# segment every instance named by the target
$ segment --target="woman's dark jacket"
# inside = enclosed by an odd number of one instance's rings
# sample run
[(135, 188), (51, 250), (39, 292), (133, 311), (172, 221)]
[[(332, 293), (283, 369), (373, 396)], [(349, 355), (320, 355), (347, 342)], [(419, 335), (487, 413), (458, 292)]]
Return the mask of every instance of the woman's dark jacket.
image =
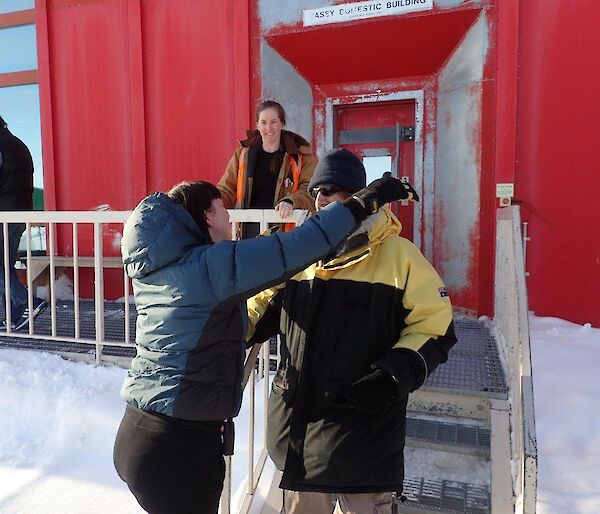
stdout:
[(121, 392), (123, 400), (137, 408), (187, 420), (197, 421), (226, 419), (238, 415), (241, 403), (241, 386), (247, 324), (246, 299), (265, 288), (281, 282), (328, 253), (350, 233), (355, 224), (354, 218), (346, 206), (337, 203), (291, 232), (237, 242), (227, 241), (211, 244), (185, 209), (171, 201), (165, 194), (157, 193), (146, 198), (138, 205), (125, 225), (122, 241), (122, 253), (127, 275), (132, 279), (137, 310), (136, 353)]
[[(273, 200), (273, 208), (283, 200), (290, 202), (295, 209), (306, 209), (314, 212), (314, 202), (307, 190), (308, 185), (316, 167), (317, 161), (309, 143), (299, 135), (286, 130), (282, 130), (281, 137), (281, 147), (285, 151), (278, 175)], [(252, 192), (254, 168), (259, 147), (263, 144), (258, 130), (248, 130), (247, 139), (243, 140), (234, 152), (221, 179), (217, 185), (221, 193), (224, 204), (229, 208), (249, 208)], [(293, 176), (291, 158), (300, 168), (300, 172), (297, 190), (293, 190)], [(241, 179), (242, 191), (238, 190), (240, 183), (239, 173), (243, 174)]]

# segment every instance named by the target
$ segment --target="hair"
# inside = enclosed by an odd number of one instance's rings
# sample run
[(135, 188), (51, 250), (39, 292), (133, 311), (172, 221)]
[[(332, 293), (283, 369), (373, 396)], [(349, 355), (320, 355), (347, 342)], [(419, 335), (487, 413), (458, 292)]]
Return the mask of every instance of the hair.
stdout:
[(7, 128), (7, 125), (4, 119), (0, 116), (0, 128)]
[(286, 122), (286, 116), (285, 111), (281, 104), (274, 101), (268, 100), (264, 101), (257, 106), (256, 113), (256, 122), (258, 122), (261, 112), (267, 109), (275, 109), (277, 112), (279, 118), (284, 126)]
[(205, 181), (196, 181), (192, 182), (184, 181), (173, 186), (166, 194), (173, 202), (180, 205), (186, 209), (192, 217), (202, 232), (211, 240), (206, 219), (206, 211), (210, 210), (213, 200), (221, 198), (221, 193), (212, 183)]

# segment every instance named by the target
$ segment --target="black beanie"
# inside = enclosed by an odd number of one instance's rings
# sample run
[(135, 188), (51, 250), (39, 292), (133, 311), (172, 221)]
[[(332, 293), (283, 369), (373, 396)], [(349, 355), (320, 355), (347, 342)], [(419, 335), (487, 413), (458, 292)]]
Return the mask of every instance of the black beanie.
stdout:
[(358, 157), (353, 153), (345, 149), (337, 148), (328, 152), (319, 160), (308, 186), (309, 194), (317, 186), (325, 184), (331, 184), (336, 185), (351, 193), (355, 193), (366, 186), (366, 172), (364, 166)]

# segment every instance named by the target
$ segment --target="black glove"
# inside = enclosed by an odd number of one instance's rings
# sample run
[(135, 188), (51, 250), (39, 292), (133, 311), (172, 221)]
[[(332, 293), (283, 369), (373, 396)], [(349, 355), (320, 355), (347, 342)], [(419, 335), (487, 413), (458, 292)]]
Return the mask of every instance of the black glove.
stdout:
[(364, 376), (352, 384), (349, 391), (348, 404), (357, 410), (369, 413), (374, 413), (388, 407), (396, 398), (397, 387), (393, 378), (385, 370), (377, 369), (372, 372)]
[(344, 203), (352, 212), (357, 222), (361, 221), (370, 215), (376, 213), (381, 207), (387, 203), (399, 200), (408, 200), (419, 201), (419, 197), (412, 187), (408, 183), (392, 177), (390, 172), (386, 172), (381, 178), (373, 181), (365, 188), (356, 193)]

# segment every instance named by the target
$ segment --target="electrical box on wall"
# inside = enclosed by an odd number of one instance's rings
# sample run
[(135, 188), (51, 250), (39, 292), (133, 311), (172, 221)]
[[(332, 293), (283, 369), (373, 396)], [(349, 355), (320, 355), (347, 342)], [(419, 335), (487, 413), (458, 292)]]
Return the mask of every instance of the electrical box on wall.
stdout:
[(512, 199), (514, 196), (514, 183), (496, 183), (496, 196), (499, 200), (499, 207), (506, 207), (511, 205)]

